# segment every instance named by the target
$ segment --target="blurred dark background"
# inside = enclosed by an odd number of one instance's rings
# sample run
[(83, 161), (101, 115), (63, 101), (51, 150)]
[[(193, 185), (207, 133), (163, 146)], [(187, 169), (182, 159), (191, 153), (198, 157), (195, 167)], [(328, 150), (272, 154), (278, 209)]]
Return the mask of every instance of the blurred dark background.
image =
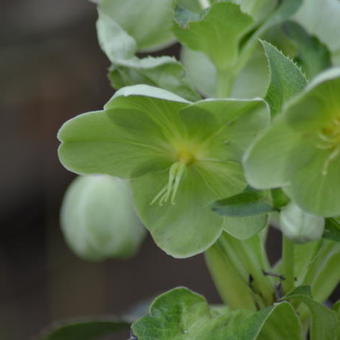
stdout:
[[(97, 43), (95, 27), (96, 15), (95, 5), (85, 0), (0, 0), (0, 152), (2, 160), (0, 172), (0, 340), (34, 340), (41, 330), (55, 321), (86, 316), (121, 315), (138, 303), (176, 286), (186, 286), (206, 296), (210, 303), (218, 303), (219, 299), (201, 256), (185, 260), (176, 260), (167, 256), (155, 246), (152, 240), (148, 238), (135, 258), (123, 261), (113, 260), (97, 264), (82, 261), (69, 251), (61, 235), (59, 224), (59, 209), (63, 194), (74, 175), (66, 171), (58, 162), (56, 132), (63, 122), (80, 113), (100, 108), (112, 96), (113, 91), (106, 77), (106, 71), (109, 64)], [(270, 238), (271, 254), (278, 253), (280, 249), (278, 234)], [(124, 340), (128, 338), (128, 332), (109, 338)], [(165, 52), (179, 54), (174, 46)]]
[[(80, 113), (100, 108), (109, 99), (113, 92), (106, 77), (106, 70), (109, 65), (97, 44), (95, 27), (96, 13), (95, 5), (85, 0), (0, 0), (0, 131), (1, 135), (0, 202), (0, 340), (20, 340), (33, 339), (46, 326), (56, 320), (92, 315), (113, 314), (119, 315), (140, 301), (178, 285), (184, 285), (206, 295), (210, 301), (217, 302), (218, 298), (201, 256), (186, 260), (174, 260), (157, 249), (149, 237), (136, 258), (124, 261), (113, 260), (97, 264), (87, 263), (76, 258), (67, 248), (60, 233), (58, 217), (62, 196), (73, 175), (62, 168), (58, 161), (56, 151), (58, 144), (56, 137), (57, 130), (64, 121)], [(128, 339), (128, 334), (121, 334), (115, 339)]]

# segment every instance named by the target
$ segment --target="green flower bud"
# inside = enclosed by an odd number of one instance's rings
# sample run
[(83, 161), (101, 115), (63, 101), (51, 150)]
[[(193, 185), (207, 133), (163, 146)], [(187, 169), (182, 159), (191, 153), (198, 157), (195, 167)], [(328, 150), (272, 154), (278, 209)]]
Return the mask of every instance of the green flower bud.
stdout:
[(145, 235), (145, 231), (135, 213), (131, 198), (130, 188), (127, 181), (105, 175), (92, 175), (90, 176), (82, 176), (75, 179), (66, 192), (62, 206), (61, 213), (61, 225), (64, 236), (70, 248), (80, 257), (87, 260), (98, 261), (110, 258), (123, 258), (131, 256), (136, 252)]
[(321, 239), (324, 229), (325, 222), (323, 217), (313, 215), (306, 212), (301, 209), (295, 204), (291, 202), (281, 210), (280, 217), (280, 228), (283, 234), (290, 239), (296, 242), (301, 243)]

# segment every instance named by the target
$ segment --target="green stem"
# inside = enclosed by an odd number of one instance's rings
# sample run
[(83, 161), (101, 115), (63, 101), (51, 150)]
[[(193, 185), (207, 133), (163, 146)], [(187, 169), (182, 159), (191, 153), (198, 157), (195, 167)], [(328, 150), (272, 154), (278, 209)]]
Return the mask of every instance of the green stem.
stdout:
[(294, 275), (294, 243), (287, 238), (283, 234), (282, 239), (282, 271), (285, 278), (283, 282), (283, 288), (285, 293), (287, 293), (294, 288), (295, 284), (294, 283), (295, 280)]
[(232, 309), (241, 309), (256, 310), (256, 305), (254, 301), (252, 292), (248, 285), (248, 282), (244, 280), (238, 271), (228, 257), (220, 240), (218, 242), (205, 252), (205, 257), (207, 265), (217, 289), (223, 301)]
[(246, 281), (250, 277), (252, 278), (251, 287), (255, 295), (259, 297), (262, 301), (261, 305), (271, 305), (274, 301), (274, 292), (273, 283), (271, 277), (265, 274), (265, 272), (270, 272), (270, 268), (268, 259), (264, 249), (261, 235), (256, 235), (248, 240), (239, 240), (226, 233), (221, 236), (221, 241), (224, 242), (224, 247), (229, 257), (236, 260), (235, 264), (240, 272), (244, 273)]
[(234, 81), (234, 77), (230, 71), (229, 70), (225, 71), (217, 70), (217, 81), (216, 94), (218, 98), (225, 98), (230, 96), (231, 94)]

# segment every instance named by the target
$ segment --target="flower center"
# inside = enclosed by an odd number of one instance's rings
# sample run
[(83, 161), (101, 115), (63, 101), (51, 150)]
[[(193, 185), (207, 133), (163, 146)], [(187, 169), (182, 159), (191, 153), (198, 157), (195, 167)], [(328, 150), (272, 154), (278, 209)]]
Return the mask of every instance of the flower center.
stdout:
[(165, 202), (166, 204), (170, 199), (171, 204), (175, 204), (175, 198), (182, 178), (186, 169), (186, 167), (191, 165), (196, 159), (193, 153), (185, 149), (184, 150), (178, 151), (176, 155), (176, 160), (171, 166), (169, 170), (169, 175), (167, 184), (166, 184), (154, 198), (151, 202), (151, 205), (158, 201), (158, 203), (161, 207)]
[(328, 150), (329, 154), (323, 166), (322, 175), (327, 175), (328, 170), (329, 166), (333, 160), (337, 158), (340, 153), (340, 116), (336, 116), (330, 124), (322, 128), (318, 133), (319, 142), (318, 142), (317, 146), (319, 149)]

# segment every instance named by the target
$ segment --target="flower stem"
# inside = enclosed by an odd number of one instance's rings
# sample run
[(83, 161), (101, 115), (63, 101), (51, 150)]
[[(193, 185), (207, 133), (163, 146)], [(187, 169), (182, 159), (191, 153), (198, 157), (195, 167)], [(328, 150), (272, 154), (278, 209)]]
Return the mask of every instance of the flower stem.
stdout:
[(217, 70), (217, 79), (216, 90), (216, 94), (218, 98), (225, 98), (230, 96), (232, 89), (234, 80), (233, 76), (229, 70), (225, 71), (221, 71)]
[(282, 239), (282, 269), (285, 279), (283, 282), (283, 288), (285, 293), (287, 293), (294, 288), (295, 284), (294, 283), (295, 280), (294, 275), (294, 243), (285, 236), (283, 234)]
[(256, 310), (256, 305), (254, 301), (252, 292), (248, 284), (242, 277), (228, 257), (220, 240), (218, 240), (212, 247), (205, 252), (205, 257), (207, 265), (217, 289), (223, 301), (232, 309), (241, 309)]

